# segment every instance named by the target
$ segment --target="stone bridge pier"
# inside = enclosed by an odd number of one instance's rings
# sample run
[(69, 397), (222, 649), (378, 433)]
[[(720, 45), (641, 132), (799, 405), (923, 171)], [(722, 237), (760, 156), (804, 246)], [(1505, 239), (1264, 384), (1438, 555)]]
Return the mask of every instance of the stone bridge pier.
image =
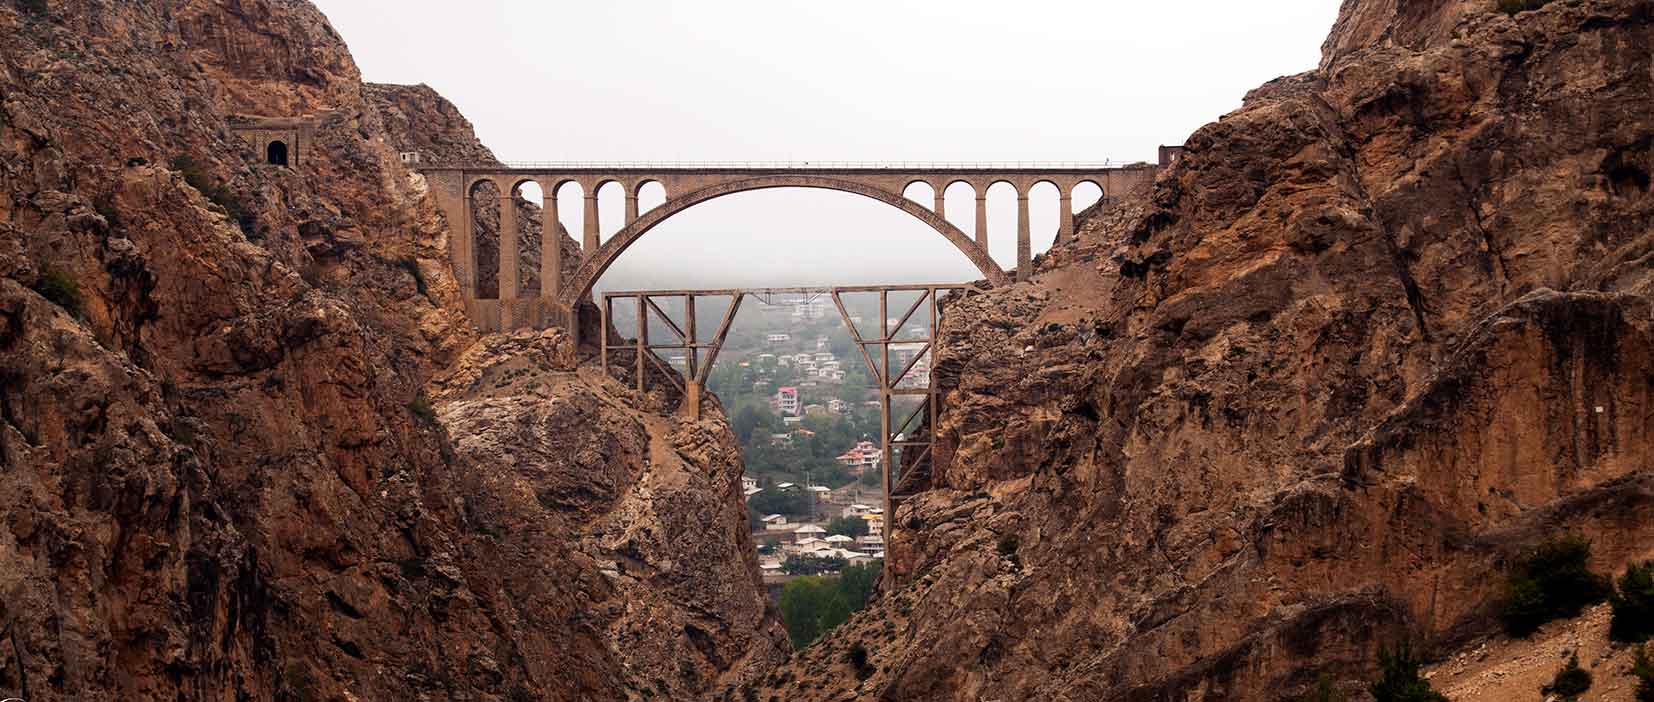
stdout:
[[(524, 163), (428, 166), (420, 169), (451, 226), (450, 253), (471, 320), (486, 331), (558, 325), (575, 331), (574, 310), (606, 269), (633, 243), (666, 219), (690, 207), (729, 194), (774, 188), (817, 188), (852, 193), (888, 204), (927, 224), (971, 261), (992, 286), (1028, 278), (1032, 259), (1028, 194), (1038, 184), (1049, 183), (1059, 192), (1059, 242), (1073, 236), (1072, 198), (1076, 187), (1089, 182), (1100, 188), (1103, 202), (1153, 179), (1157, 166), (1145, 163), (1122, 166), (1103, 164), (813, 164), (809, 163), (655, 164)], [(541, 243), (539, 296), (521, 299), (515, 197), (518, 187), (531, 182), (540, 186), (545, 225)], [(492, 183), (500, 198), (499, 289), (498, 297), (478, 297), (477, 234), (473, 220), (473, 196), (484, 182)], [(1017, 262), (1014, 272), (1005, 271), (988, 255), (987, 190), (1001, 182), (1010, 185), (1017, 194)], [(585, 199), (579, 265), (565, 277), (559, 239), (557, 190), (569, 182), (578, 184)], [(944, 196), (947, 189), (962, 182), (975, 194), (975, 235), (969, 236), (947, 220)], [(609, 183), (619, 183), (625, 195), (622, 228), (604, 241), (599, 238), (599, 190)], [(638, 194), (649, 183), (660, 184), (666, 196), (663, 203), (640, 213)], [(910, 185), (925, 182), (935, 195), (932, 203), (919, 203), (905, 196)]]

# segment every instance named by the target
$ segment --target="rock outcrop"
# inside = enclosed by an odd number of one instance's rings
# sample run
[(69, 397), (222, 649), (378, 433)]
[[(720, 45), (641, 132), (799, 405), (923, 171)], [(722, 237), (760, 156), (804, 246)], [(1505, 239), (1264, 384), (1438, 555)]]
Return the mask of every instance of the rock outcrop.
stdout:
[(621, 664), (616, 676), (631, 696), (695, 699), (768, 669), (785, 656), (788, 646), (777, 615), (765, 606), (766, 594), (756, 564), (740, 482), (741, 452), (725, 419), (712, 404), (701, 422), (636, 409), (653, 404), (616, 379), (606, 378), (595, 368), (576, 369), (576, 352), (564, 331), (496, 334), (485, 338), (431, 385), (437, 416), (453, 437), (456, 451), (467, 463), (499, 467), (489, 479), (510, 482), (474, 491), (518, 505), (497, 509), (522, 515), (504, 529), (513, 534), (530, 527), (520, 547), (546, 542), (564, 543), (603, 574), (608, 587), (593, 592), (574, 616), (592, 623)]
[[(1503, 572), (1520, 549), (1565, 530), (1590, 537), (1596, 569), (1617, 572), (1630, 560), (1654, 557), (1654, 337), (1654, 202), (1648, 180), (1654, 165), (1654, 7), (1642, 0), (1561, 0), (1512, 17), (1479, 0), (1404, 3), (1346, 0), (1317, 70), (1273, 81), (1249, 94), (1243, 107), (1191, 135), (1182, 158), (1145, 191), (1082, 223), (1078, 237), (1044, 256), (1034, 281), (957, 301), (944, 325), (937, 370), (947, 385), (936, 467), (924, 490), (896, 510), (883, 595), (849, 624), (733, 698), (828, 700), (1276, 700), (1328, 675), (1349, 680), (1370, 674), (1378, 647), (1409, 641), (1434, 654), (1492, 634)], [(859, 676), (846, 655), (858, 644), (869, 656)]]
[[(719, 565), (717, 599), (684, 583), (694, 570), (678, 556), (744, 554), (744, 516), (733, 513), (727, 428), (715, 421), (683, 429), (565, 377), (552, 386), (571, 394), (561, 399), (522, 394), (432, 403), (423, 387), (488, 357), (487, 369), (517, 362), (499, 337), (479, 340), (462, 313), (448, 255), (449, 227), (397, 153), (416, 132), (460, 156), (485, 154), (451, 108), (398, 89), (363, 86), (347, 50), (321, 14), (303, 0), (55, 0), (0, 3), (0, 564), (0, 695), (36, 700), (197, 699), (293, 700), (626, 699), (726, 684), (778, 650), (749, 560)], [(546, 447), (454, 420), (481, 405), (494, 417), (562, 422), (573, 405), (611, 419), (602, 433), (558, 435), (558, 446), (616, 447), (594, 479), (614, 479), (617, 492), (539, 499), (573, 490), (578, 476), (534, 467)], [(295, 168), (271, 166), (231, 126), (271, 117), (307, 125)], [(693, 651), (695, 658), (639, 664), (627, 636), (642, 632), (661, 656)], [(616, 577), (609, 549), (638, 551)], [(516, 460), (474, 449), (482, 436)], [(535, 359), (554, 338), (519, 349)], [(666, 446), (687, 458), (636, 452)], [(681, 626), (668, 638), (650, 626)]]

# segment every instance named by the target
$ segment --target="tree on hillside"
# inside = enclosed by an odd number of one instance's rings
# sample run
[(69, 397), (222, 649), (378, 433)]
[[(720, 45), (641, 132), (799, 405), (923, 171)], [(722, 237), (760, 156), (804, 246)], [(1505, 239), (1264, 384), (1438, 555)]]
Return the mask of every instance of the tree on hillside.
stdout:
[(852, 611), (858, 611), (870, 600), (878, 577), (882, 570), (882, 560), (862, 565), (851, 565), (841, 570), (837, 583)]
[(766, 408), (760, 408), (754, 403), (744, 403), (737, 410), (731, 423), (741, 445), (746, 446), (755, 439), (754, 434), (758, 434), (757, 439), (766, 443), (768, 442), (768, 435), (781, 426), (780, 420)]
[(1556, 619), (1576, 617), (1587, 606), (1606, 599), (1613, 588), (1609, 579), (1589, 570), (1590, 542), (1573, 534), (1547, 540), (1528, 552), (1517, 562), (1506, 583), (1506, 592), (1500, 606), (1500, 612), (1507, 635), (1524, 638), (1546, 623)]
[(809, 494), (797, 489), (782, 491), (771, 488), (755, 494), (748, 499), (749, 511), (760, 516), (772, 514), (797, 515), (807, 515), (811, 513), (812, 499)]
[(1419, 674), (1421, 663), (1412, 657), (1410, 650), (1405, 644), (1393, 653), (1385, 649), (1380, 649), (1380, 679), (1369, 686), (1369, 691), (1377, 702), (1448, 702), (1448, 698), (1434, 690)]
[(1610, 631), (1610, 638), (1616, 641), (1635, 643), (1645, 641), (1654, 636), (1654, 560), (1632, 564), (1618, 582), (1618, 587), (1611, 595), (1612, 615)]
[(832, 535), (840, 535), (852, 537), (858, 537), (865, 536), (869, 531), (866, 519), (854, 517), (842, 517), (831, 520), (827, 527), (827, 534)]
[(844, 569), (848, 563), (845, 559), (836, 557), (819, 557), (807, 554), (790, 556), (782, 563), (781, 568), (784, 573), (791, 575), (818, 575), (837, 572)]

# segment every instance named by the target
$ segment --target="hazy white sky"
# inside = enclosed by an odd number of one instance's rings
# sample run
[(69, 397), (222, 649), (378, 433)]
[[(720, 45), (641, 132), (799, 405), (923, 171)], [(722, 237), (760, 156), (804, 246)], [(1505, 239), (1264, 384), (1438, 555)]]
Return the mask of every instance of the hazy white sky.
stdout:
[[(315, 0), (346, 40), (367, 81), (429, 84), (460, 107), (485, 143), (505, 160), (1133, 161), (1154, 159), (1158, 144), (1179, 144), (1197, 127), (1238, 106), (1245, 92), (1274, 77), (1314, 68), (1338, 0), (1098, 2), (742, 1), (602, 2)], [(892, 207), (849, 194), (803, 190), (774, 190), (726, 196), (678, 214), (638, 241), (605, 278), (616, 285), (790, 284), (962, 279), (979, 277), (963, 257), (931, 229)], [(1014, 266), (1015, 201), (1003, 193), (990, 193), (990, 249), (1002, 266)], [(1056, 226), (1056, 194), (1036, 193), (1032, 202), (1036, 252), (1048, 247)], [(973, 228), (972, 209), (950, 197), (949, 218), (969, 235)], [(604, 235), (618, 227), (619, 193), (604, 192)], [(563, 224), (578, 233), (580, 209), (565, 201)]]

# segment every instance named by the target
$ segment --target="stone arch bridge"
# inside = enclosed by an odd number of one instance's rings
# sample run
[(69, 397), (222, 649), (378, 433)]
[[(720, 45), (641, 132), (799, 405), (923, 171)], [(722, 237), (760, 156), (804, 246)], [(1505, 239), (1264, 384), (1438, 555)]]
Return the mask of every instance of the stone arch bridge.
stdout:
[[(1089, 182), (1101, 188), (1103, 202), (1152, 179), (1157, 166), (1145, 163), (1126, 165), (1063, 163), (936, 164), (752, 163), (728, 164), (638, 164), (530, 163), (428, 166), (420, 168), (452, 228), (450, 251), (470, 319), (487, 331), (561, 324), (573, 330), (576, 304), (587, 295), (601, 274), (633, 243), (664, 220), (690, 207), (725, 195), (772, 188), (796, 187), (834, 190), (864, 196), (893, 206), (928, 224), (973, 263), (992, 286), (1007, 284), (1013, 277), (994, 262), (988, 253), (986, 196), (989, 188), (1003, 181), (1017, 192), (1018, 212), (1016, 279), (1025, 279), (1032, 270), (1028, 194), (1037, 184), (1050, 183), (1060, 193), (1058, 242), (1073, 235), (1072, 197), (1076, 187)], [(528, 182), (540, 186), (547, 233), (541, 236), (539, 297), (520, 299), (515, 198), (518, 188)], [(478, 269), (471, 208), (474, 189), (491, 181), (500, 197), (499, 298), (478, 298)], [(570, 276), (563, 276), (562, 248), (551, 222), (558, 222), (556, 192), (569, 182), (578, 183), (584, 196), (584, 225), (579, 266)], [(975, 193), (975, 237), (968, 236), (946, 219), (944, 192), (957, 183), (967, 184)], [(599, 237), (598, 191), (609, 183), (619, 183), (625, 194), (623, 227), (604, 242)], [(664, 203), (639, 213), (638, 194), (648, 183), (658, 183), (666, 193)], [(935, 199), (928, 207), (905, 196), (908, 187), (919, 182), (930, 186)]]

